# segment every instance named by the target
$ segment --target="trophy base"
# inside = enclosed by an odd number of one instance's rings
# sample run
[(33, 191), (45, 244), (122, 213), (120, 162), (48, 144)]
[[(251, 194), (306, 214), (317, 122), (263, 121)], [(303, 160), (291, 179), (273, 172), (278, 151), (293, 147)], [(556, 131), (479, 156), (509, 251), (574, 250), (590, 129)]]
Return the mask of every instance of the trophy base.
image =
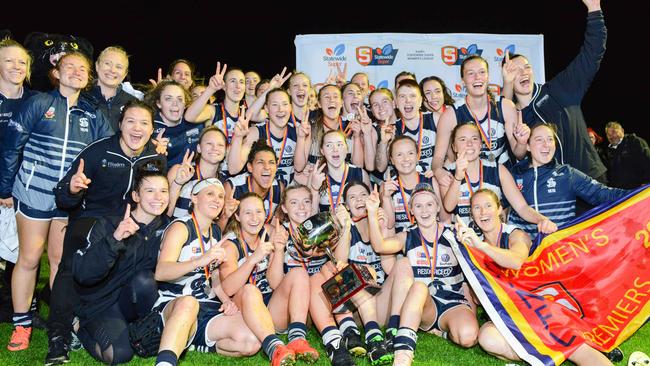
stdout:
[(378, 292), (381, 288), (376, 282), (370, 271), (366, 266), (354, 264), (349, 264), (321, 285), (326, 297), (331, 304), (333, 313), (341, 313), (356, 310), (360, 304)]

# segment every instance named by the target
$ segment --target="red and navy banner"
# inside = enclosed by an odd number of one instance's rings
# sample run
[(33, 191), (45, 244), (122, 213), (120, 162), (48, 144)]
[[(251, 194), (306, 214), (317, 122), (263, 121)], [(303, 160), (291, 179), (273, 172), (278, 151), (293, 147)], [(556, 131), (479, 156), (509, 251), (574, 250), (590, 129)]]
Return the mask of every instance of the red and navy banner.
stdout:
[(506, 269), (500, 266), (480, 251), (463, 245), (454, 245), (454, 249), (465, 275), (492, 321), (521, 358), (532, 365), (559, 365), (584, 342), (601, 351), (610, 351), (629, 337), (644, 324), (650, 313), (650, 186), (609, 206), (597, 208), (575, 220), (568, 226), (543, 238), (537, 238), (539, 246), (519, 270)]

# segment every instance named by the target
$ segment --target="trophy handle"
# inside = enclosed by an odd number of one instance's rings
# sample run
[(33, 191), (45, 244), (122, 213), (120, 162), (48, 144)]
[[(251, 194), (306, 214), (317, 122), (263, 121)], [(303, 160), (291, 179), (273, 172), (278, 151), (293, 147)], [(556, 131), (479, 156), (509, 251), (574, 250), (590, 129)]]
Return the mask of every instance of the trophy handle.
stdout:
[(335, 257), (329, 246), (327, 246), (326, 248), (325, 246), (325, 251), (328, 256), (334, 265), (338, 273), (338, 269), (337, 266), (338, 262)]

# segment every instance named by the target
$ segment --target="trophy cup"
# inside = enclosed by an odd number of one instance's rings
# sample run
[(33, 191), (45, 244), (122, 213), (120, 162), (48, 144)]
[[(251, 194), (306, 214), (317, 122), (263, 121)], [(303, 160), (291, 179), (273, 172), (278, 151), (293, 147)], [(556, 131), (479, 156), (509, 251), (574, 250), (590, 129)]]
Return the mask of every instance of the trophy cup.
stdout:
[[(355, 310), (361, 303), (379, 291), (380, 287), (367, 267), (354, 264), (348, 264), (322, 285), (323, 292), (332, 306), (333, 312), (338, 313)], [(310, 257), (319, 251), (324, 251), (336, 267), (337, 262), (332, 252), (338, 243), (342, 228), (329, 212), (321, 212), (305, 220), (297, 229), (295, 247), (303, 257)]]

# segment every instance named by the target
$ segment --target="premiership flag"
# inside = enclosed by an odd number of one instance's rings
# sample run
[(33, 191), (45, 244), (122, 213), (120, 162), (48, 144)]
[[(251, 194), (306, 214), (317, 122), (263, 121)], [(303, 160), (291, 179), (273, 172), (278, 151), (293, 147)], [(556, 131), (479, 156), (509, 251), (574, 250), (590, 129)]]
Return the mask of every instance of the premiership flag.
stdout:
[(536, 238), (537, 248), (519, 270), (503, 268), (481, 252), (461, 244), (455, 244), (454, 249), (464, 273), (491, 319), (518, 355), (532, 365), (559, 365), (584, 342), (601, 351), (610, 351), (620, 344), (644, 324), (650, 313), (650, 187), (646, 187), (612, 204), (595, 208), (558, 231), (543, 238)]

